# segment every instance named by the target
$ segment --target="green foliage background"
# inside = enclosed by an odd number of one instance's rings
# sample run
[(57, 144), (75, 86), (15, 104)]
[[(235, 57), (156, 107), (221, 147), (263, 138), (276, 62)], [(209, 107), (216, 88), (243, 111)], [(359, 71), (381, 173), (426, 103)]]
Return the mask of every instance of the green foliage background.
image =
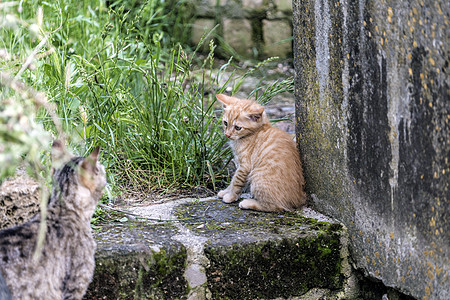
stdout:
[[(235, 68), (230, 60), (213, 73), (215, 44), (206, 34), (202, 43), (209, 43), (210, 53), (206, 56), (199, 56), (196, 49), (188, 48), (189, 26), (192, 10), (187, 1), (132, 1), (85, 1), (66, 0), (52, 1), (23, 1), (0, 3), (0, 73), (25, 83), (26, 89), (42, 91), (48, 104), (44, 109), (39, 101), (4, 82), (0, 82), (0, 162), (4, 164), (0, 178), (10, 175), (21, 161), (41, 161), (47, 158), (40, 150), (49, 150), (51, 140), (65, 132), (66, 139), (77, 154), (84, 155), (97, 145), (102, 147), (102, 160), (110, 175), (109, 181), (118, 186), (137, 186), (147, 189), (171, 190), (175, 188), (205, 185), (212, 188), (226, 175), (224, 169), (231, 156), (220, 126), (220, 106), (215, 104), (215, 94), (224, 92), (230, 84), (235, 93), (247, 75), (264, 64), (259, 64), (232, 83), (229, 79), (222, 80), (226, 69)], [(266, 102), (277, 93), (292, 89), (292, 79), (270, 87), (260, 97), (260, 102)], [(56, 114), (57, 123), (52, 116), (52, 111)], [(16, 124), (27, 124), (23, 128)]]

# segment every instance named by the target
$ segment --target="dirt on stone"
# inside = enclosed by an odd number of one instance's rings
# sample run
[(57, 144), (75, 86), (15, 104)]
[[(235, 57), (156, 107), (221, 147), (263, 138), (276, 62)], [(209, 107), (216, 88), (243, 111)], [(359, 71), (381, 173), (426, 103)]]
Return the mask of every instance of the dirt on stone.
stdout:
[(23, 171), (19, 171), (16, 177), (7, 180), (2, 183), (0, 187), (0, 229), (2, 229), (23, 223), (27, 221), (39, 211), (40, 195), (40, 189), (39, 184), (28, 176)]

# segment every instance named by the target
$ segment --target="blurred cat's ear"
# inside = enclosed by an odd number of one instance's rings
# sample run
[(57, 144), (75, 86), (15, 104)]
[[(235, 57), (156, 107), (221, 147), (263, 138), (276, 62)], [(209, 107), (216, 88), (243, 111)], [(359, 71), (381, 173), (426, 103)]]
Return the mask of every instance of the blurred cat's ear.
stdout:
[(98, 174), (97, 163), (98, 158), (99, 154), (100, 148), (99, 146), (93, 150), (89, 156), (85, 158), (81, 164), (80, 175), (80, 180), (83, 185), (92, 191), (95, 189), (94, 176)]
[(53, 160), (57, 160), (62, 156), (64, 155), (65, 149), (64, 144), (59, 140), (55, 140), (52, 145), (51, 154), (52, 161)]
[(98, 145), (91, 153), (89, 156), (84, 159), (81, 165), (81, 168), (86, 171), (91, 173), (92, 174), (96, 174), (97, 172), (97, 167), (96, 167), (99, 154), (100, 148)]
[(224, 109), (228, 106), (226, 105), (231, 105), (235, 101), (233, 97), (230, 97), (226, 95), (222, 94), (217, 94), (216, 97), (222, 104)]
[(89, 156), (90, 159), (96, 163), (97, 162), (100, 150), (100, 146), (97, 146), (91, 153)]
[(54, 170), (59, 168), (70, 159), (72, 155), (68, 153), (64, 144), (61, 140), (55, 140), (53, 143), (51, 150), (52, 171), (52, 175), (54, 172)]

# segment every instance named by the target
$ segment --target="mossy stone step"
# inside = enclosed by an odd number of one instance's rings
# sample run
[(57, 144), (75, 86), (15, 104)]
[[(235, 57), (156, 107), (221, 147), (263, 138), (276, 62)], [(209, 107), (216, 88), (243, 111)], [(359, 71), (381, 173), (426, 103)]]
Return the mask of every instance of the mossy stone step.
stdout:
[(225, 204), (218, 200), (209, 198), (201, 200), (185, 199), (144, 207), (135, 207), (127, 210), (140, 218), (121, 218), (119, 223), (100, 227), (95, 233), (98, 244), (96, 259), (97, 265), (93, 281), (85, 299), (268, 299), (297, 297), (317, 288), (337, 292), (343, 289), (345, 279), (342, 270), (343, 261), (341, 239), (345, 231), (341, 225), (327, 220), (318, 214), (311, 216), (311, 210), (286, 213), (265, 213), (240, 210), (236, 204)]
[(181, 243), (170, 239), (176, 232), (176, 228), (170, 224), (147, 224), (139, 221), (130, 220), (102, 226), (94, 232), (97, 243), (95, 276), (84, 298), (89, 299), (183, 299), (187, 293), (187, 283), (184, 277), (184, 273), (186, 258), (186, 249)]

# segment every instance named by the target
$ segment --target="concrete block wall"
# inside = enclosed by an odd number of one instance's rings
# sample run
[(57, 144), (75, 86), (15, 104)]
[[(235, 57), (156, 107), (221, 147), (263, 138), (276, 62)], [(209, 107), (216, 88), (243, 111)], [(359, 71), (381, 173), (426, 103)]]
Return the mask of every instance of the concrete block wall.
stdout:
[(191, 40), (194, 45), (198, 44), (204, 32), (210, 30), (219, 23), (220, 27), (214, 32), (216, 39), (219, 44), (224, 42), (230, 46), (241, 56), (245, 58), (264, 58), (276, 56), (283, 58), (287, 58), (292, 57), (292, 0), (194, 0), (196, 16), (193, 22), (191, 34)]
[(428, 1), (421, 0), (399, 1), (377, 0), (370, 1), (326, 0), (294, 0), (294, 50), (297, 139), (304, 164), (307, 191), (311, 196), (310, 206), (343, 222), (348, 229), (350, 251), (356, 267), (369, 277), (416, 299), (450, 299), (450, 200), (450, 126), (449, 33), (450, 3), (442, 0)]

